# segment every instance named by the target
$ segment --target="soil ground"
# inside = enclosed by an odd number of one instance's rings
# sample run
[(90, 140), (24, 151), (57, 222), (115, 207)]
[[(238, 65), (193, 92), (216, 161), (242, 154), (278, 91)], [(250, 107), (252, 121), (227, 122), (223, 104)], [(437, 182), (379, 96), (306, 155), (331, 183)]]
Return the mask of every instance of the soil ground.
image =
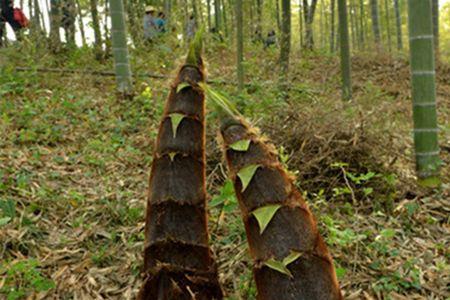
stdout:
[[(281, 160), (297, 177), (297, 183), (318, 220), (320, 228), (334, 257), (339, 279), (346, 299), (449, 299), (450, 265), (450, 79), (449, 66), (441, 65), (438, 70), (439, 121), (443, 164), (441, 189), (425, 190), (416, 185), (415, 180), (408, 64), (403, 57), (357, 55), (352, 60), (354, 93), (353, 101), (345, 103), (340, 99), (339, 62), (336, 57), (323, 54), (292, 56), (289, 87), (280, 92), (276, 69), (277, 53), (254, 48), (246, 54), (246, 92), (237, 96), (234, 84), (234, 59), (228, 48), (217, 46), (206, 51), (209, 79), (227, 82), (212, 85), (228, 94), (242, 112), (271, 139), (279, 150)], [(2, 50), (9, 60), (0, 62), (0, 298), (13, 297), (35, 299), (133, 299), (140, 288), (145, 204), (154, 142), (171, 79), (138, 78), (135, 83), (137, 94), (133, 101), (116, 96), (114, 77), (15, 71), (16, 66), (31, 66), (100, 70), (112, 70), (111, 62), (97, 63), (87, 49), (53, 57), (36, 50), (23, 59), (19, 49)], [(214, 112), (208, 116), (208, 188), (211, 198), (209, 222), (212, 246), (219, 264), (220, 278), (229, 299), (255, 299), (255, 289), (243, 226), (235, 199), (226, 182), (226, 171), (216, 139)], [(181, 62), (182, 50), (161, 48), (157, 58), (149, 59), (144, 51), (132, 53), (136, 73), (147, 71), (172, 76)]]

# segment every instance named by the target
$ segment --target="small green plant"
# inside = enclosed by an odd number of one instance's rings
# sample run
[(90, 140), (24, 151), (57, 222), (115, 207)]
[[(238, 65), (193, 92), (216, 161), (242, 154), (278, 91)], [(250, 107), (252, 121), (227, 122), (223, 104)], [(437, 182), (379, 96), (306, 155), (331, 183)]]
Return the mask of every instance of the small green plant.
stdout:
[(419, 290), (421, 289), (420, 276), (421, 270), (414, 266), (418, 263), (415, 258), (407, 261), (397, 270), (393, 272), (388, 273), (384, 275), (377, 281), (373, 285), (374, 291), (385, 292), (389, 292), (393, 291), (397, 292), (401, 292), (405, 290), (414, 289)]
[[(92, 254), (91, 258), (94, 263), (95, 264), (100, 267), (102, 267), (107, 266), (110, 261), (111, 261), (111, 257), (108, 253), (108, 248), (109, 250), (110, 245), (104, 245), (98, 248), (93, 251), (92, 250)], [(93, 247), (94, 248), (95, 248), (94, 244)]]
[(356, 200), (356, 198), (367, 198), (374, 193), (374, 187), (376, 187), (379, 182), (374, 180), (381, 177), (389, 187), (394, 187), (396, 179), (394, 175), (390, 174), (386, 175), (380, 174), (370, 171), (362, 173), (355, 173), (350, 171), (350, 167), (348, 163), (338, 162), (331, 164), (332, 168), (340, 169), (342, 173), (343, 178), (345, 182), (345, 186), (337, 187), (333, 188), (333, 193), (334, 197), (350, 195), (354, 203)]
[(326, 226), (328, 230), (328, 235), (326, 238), (328, 245), (332, 246), (336, 245), (342, 247), (347, 247), (352, 245), (367, 238), (367, 235), (363, 233), (359, 234), (349, 228), (342, 230), (340, 229), (340, 225), (338, 221), (336, 221), (329, 216), (326, 215), (321, 218), (323, 222)]
[(13, 200), (9, 199), (7, 200), (0, 200), (0, 208), (1, 212), (0, 217), (0, 227), (1, 227), (9, 223), (15, 217), (16, 213), (15, 203)]
[(291, 174), (295, 176), (296, 176), (300, 173), (299, 172), (298, 170), (293, 171), (291, 170), (289, 170), (288, 163), (292, 155), (292, 153), (287, 153), (286, 147), (280, 146), (278, 153), (280, 162), (287, 171)]
[(40, 292), (47, 291), (55, 287), (55, 284), (52, 280), (45, 277), (41, 274), (38, 261), (34, 259), (25, 260), (8, 263), (0, 263), (0, 277), (4, 278), (4, 285), (0, 289), (0, 294), (5, 295), (7, 300), (13, 300), (22, 298), (34, 292)]
[(215, 207), (222, 206), (222, 210), (226, 213), (228, 213), (234, 211), (237, 205), (237, 200), (234, 191), (233, 182), (232, 184), (231, 180), (226, 180), (224, 184), (220, 190), (220, 194), (213, 197), (213, 198), (209, 204), (210, 207)]

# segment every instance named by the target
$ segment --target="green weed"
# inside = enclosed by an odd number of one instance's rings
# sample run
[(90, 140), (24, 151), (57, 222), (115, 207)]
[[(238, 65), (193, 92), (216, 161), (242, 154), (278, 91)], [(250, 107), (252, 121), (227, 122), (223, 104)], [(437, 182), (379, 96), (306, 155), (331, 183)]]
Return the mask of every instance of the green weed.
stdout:
[(40, 292), (47, 291), (55, 287), (55, 283), (41, 274), (38, 261), (34, 259), (28, 259), (24, 260), (11, 262), (0, 262), (0, 276), (4, 278), (4, 284), (2, 288), (0, 288), (0, 294), (5, 295), (8, 300), (12, 300), (19, 299), (33, 292)]

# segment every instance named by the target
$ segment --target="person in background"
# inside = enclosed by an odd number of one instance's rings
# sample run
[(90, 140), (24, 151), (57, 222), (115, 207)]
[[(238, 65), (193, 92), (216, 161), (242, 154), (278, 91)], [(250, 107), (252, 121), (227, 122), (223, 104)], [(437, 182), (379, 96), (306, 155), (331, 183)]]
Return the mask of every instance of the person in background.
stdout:
[(157, 29), (155, 13), (155, 9), (151, 6), (147, 6), (145, 10), (145, 14), (143, 20), (144, 37), (146, 41), (151, 42), (153, 41), (157, 34)]
[(272, 30), (268, 32), (267, 37), (264, 42), (264, 49), (265, 49), (273, 45), (276, 45), (277, 41), (276, 36), (276, 34), (274, 30)]
[(189, 42), (195, 35), (197, 28), (195, 19), (194, 15), (191, 15), (187, 23), (186, 28), (186, 37)]
[(256, 29), (252, 38), (252, 42), (256, 44), (259, 43), (261, 43), (263, 40), (263, 38), (260, 30), (258, 29)]
[(165, 13), (163, 12), (159, 12), (158, 17), (157, 17), (155, 22), (157, 30), (160, 33), (165, 33), (166, 31), (166, 24), (167, 22), (165, 17)]
[[(6, 32), (6, 28), (5, 26), (7, 22), (12, 28), (16, 36), (17, 40), (21, 40), (20, 30), (28, 26), (28, 20), (20, 9), (14, 9), (13, 4), (14, 6), (13, 0), (0, 0), (0, 46), (2, 46), (3, 35), (4, 36)], [(19, 17), (19, 19), (16, 18)]]

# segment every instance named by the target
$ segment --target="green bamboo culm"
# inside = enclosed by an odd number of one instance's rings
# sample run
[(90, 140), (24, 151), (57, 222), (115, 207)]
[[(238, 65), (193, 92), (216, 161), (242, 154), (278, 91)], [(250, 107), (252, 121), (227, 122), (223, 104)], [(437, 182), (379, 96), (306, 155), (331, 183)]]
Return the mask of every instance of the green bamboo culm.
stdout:
[(129, 56), (127, 44), (127, 37), (125, 21), (125, 15), (122, 0), (110, 0), (110, 13), (112, 25), (112, 42), (114, 59), (117, 87), (120, 93), (131, 95), (133, 90), (131, 70), (129, 62)]
[(439, 155), (438, 135), (436, 101), (435, 65), (431, 2), (430, 0), (408, 0), (410, 53), (411, 58), (412, 90), (414, 129), (414, 137), (416, 161), (416, 165), (419, 181), (422, 185), (434, 187), (440, 185), (439, 172), (441, 162)]
[(372, 27), (374, 39), (376, 45), (379, 49), (381, 46), (381, 41), (380, 24), (378, 6), (378, 1), (376, 0), (370, 0), (371, 13), (372, 23)]
[(340, 59), (341, 63), (342, 83), (342, 98), (345, 100), (349, 100), (352, 98), (351, 77), (351, 64), (350, 59), (349, 32), (348, 28), (347, 7), (346, 0), (338, 0), (339, 20), (340, 47)]
[(290, 0), (282, 0), (282, 16), (281, 31), (280, 59), (280, 72), (281, 70), (280, 79), (283, 86), (285, 84), (288, 77), (289, 62), (291, 45), (291, 5)]
[(402, 23), (400, 9), (399, 0), (394, 0), (395, 17), (396, 21), (397, 37), (397, 48), (400, 52), (403, 48), (402, 33)]
[(242, 0), (236, 0), (235, 6), (236, 22), (236, 30), (237, 52), (237, 73), (238, 87), (239, 91), (242, 91), (244, 87), (244, 78), (243, 55), (243, 17)]

